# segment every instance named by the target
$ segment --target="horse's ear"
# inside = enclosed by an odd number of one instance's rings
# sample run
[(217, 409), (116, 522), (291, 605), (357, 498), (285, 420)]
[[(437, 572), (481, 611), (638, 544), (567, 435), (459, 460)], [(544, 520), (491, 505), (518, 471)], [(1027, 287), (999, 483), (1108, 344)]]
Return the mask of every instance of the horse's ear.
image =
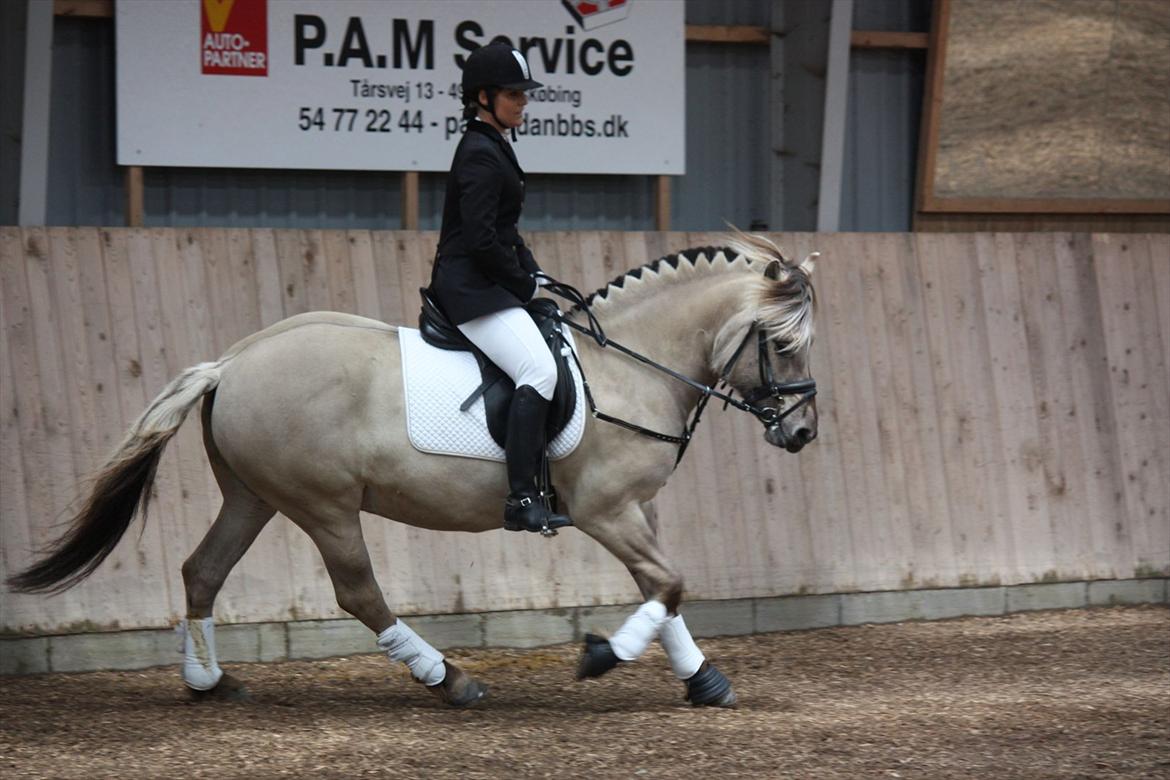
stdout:
[(812, 252), (800, 263), (799, 267), (807, 276), (811, 276), (815, 266), (816, 262), (820, 255), (820, 252)]
[(766, 267), (764, 273), (765, 277), (772, 280), (780, 280), (784, 276), (782, 263), (778, 260), (772, 260)]

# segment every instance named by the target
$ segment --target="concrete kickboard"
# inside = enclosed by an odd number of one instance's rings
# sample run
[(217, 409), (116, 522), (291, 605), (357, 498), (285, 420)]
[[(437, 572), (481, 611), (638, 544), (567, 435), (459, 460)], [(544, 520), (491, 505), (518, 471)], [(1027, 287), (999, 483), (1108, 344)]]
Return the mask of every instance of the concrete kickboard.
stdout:
[(899, 622), (910, 620), (933, 620), (967, 616), (982, 616), (1003, 614), (1005, 601), (1004, 588), (940, 589), (841, 594), (841, 625)]
[(1117, 580), (1091, 581), (1088, 585), (1088, 597), (1090, 605), (1099, 606), (1129, 604), (1164, 603), (1166, 580), (1156, 579), (1130, 580)]
[(1013, 612), (1053, 609), (1080, 608), (1088, 605), (1087, 582), (1070, 582), (1068, 583), (1054, 583), (1019, 585), (1007, 589), (1007, 612)]
[(481, 613), (453, 615), (420, 615), (400, 618), (421, 637), (437, 649), (460, 648), (472, 648), (484, 646), (484, 619)]
[(751, 634), (754, 629), (754, 606), (752, 599), (684, 602), (679, 609), (693, 637), (733, 636)]
[(522, 648), (552, 645), (572, 641), (574, 637), (574, 615), (571, 610), (562, 609), (553, 611), (517, 611), (485, 613), (484, 618), (485, 645), (491, 647), (509, 647)]
[[(973, 615), (993, 615), (1032, 610), (1078, 608), (1090, 605), (1167, 603), (1170, 578), (1014, 585), (1000, 588), (939, 589), (685, 602), (681, 608), (693, 636), (702, 637)], [(586, 631), (611, 635), (639, 605), (631, 604), (544, 610), (468, 614), (407, 616), (406, 622), (437, 648), (497, 646), (524, 648), (578, 641)], [(0, 639), (0, 671), (2, 675), (140, 668), (181, 663), (177, 637), (170, 628), (84, 634)], [(216, 630), (218, 655), (222, 662), (263, 662), (294, 658), (325, 658), (378, 652), (375, 635), (355, 619), (219, 625)]]
[(813, 629), (839, 625), (840, 617), (840, 602), (837, 594), (755, 599), (755, 631), (760, 632), (768, 632)]
[(217, 625), (215, 631), (215, 641), (218, 660), (222, 663), (249, 663), (282, 660), (287, 657), (288, 647), (286, 625), (277, 623), (245, 623), (237, 624)]
[[(583, 640), (585, 633), (592, 633), (608, 637), (612, 635), (622, 624), (626, 619), (636, 611), (639, 605), (635, 604), (623, 605), (581, 607), (576, 610), (577, 617), (576, 622), (575, 640)], [(687, 612), (687, 605), (683, 604), (683, 612)]]
[(47, 637), (30, 637), (0, 640), (0, 675), (16, 675), (44, 673), (49, 671), (48, 650), (49, 641)]
[(116, 632), (52, 636), (49, 640), (48, 656), (51, 672), (89, 671), (98, 669), (113, 670), (127, 670), (174, 664), (178, 669), (181, 659), (177, 636), (173, 630), (140, 630)]
[(347, 619), (338, 620), (305, 621), (288, 624), (288, 658), (293, 659), (309, 659), (326, 658), (358, 654), (366, 654), (378, 652), (376, 638), (372, 632), (357, 620)]

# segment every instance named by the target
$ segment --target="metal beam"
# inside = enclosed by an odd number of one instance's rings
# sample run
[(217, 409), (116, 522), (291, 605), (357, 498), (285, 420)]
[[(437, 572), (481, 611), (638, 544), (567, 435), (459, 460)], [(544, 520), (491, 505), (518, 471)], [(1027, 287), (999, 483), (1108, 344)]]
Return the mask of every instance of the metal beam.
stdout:
[(822, 151), (817, 219), (817, 232), (835, 232), (839, 229), (845, 134), (846, 128), (853, 0), (833, 0), (829, 42), (824, 115), (822, 134)]
[(21, 141), (21, 157), (18, 225), (42, 225), (46, 224), (49, 154), (53, 20), (53, 4), (34, 0), (28, 0)]
[(770, 128), (769, 139), (769, 195), (768, 230), (779, 231), (785, 228), (784, 215), (785, 188), (784, 173), (784, 150), (786, 146), (785, 127), (785, 37), (784, 0), (771, 0), (770, 16), (769, 83), (768, 91)]

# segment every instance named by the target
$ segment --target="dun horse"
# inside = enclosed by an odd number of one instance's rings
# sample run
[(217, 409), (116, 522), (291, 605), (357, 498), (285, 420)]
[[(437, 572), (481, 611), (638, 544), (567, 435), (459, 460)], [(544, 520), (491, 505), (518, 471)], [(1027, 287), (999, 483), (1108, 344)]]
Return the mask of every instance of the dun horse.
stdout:
[[(323, 558), (340, 606), (374, 632), (378, 646), (446, 703), (460, 707), (480, 699), (487, 687), (457, 668), (395, 616), (382, 596), (362, 535), (359, 510), (431, 530), (477, 532), (498, 529), (505, 482), (500, 463), (420, 453), (407, 438), (398, 328), (358, 316), (321, 312), (295, 316), (243, 339), (218, 360), (189, 368), (170, 383), (142, 414), (97, 477), (70, 529), (45, 552), (45, 557), (8, 581), (19, 592), (60, 591), (83, 581), (110, 554), (139, 510), (144, 516), (160, 453), (201, 398), (204, 445), (224, 500), (218, 518), (182, 567), (186, 596), (184, 681), (193, 691), (229, 696), (244, 689), (217, 664), (212, 613), (216, 596), (229, 573), (271, 518), (280, 511), (309, 535)], [(569, 311), (566, 321), (602, 323), (606, 338), (576, 338), (579, 363), (600, 416), (588, 417), (580, 446), (553, 466), (554, 482), (575, 523), (625, 564), (646, 601), (608, 640), (588, 636), (577, 676), (598, 676), (619, 663), (635, 660), (657, 636), (694, 705), (731, 706), (736, 700), (729, 681), (704, 659), (678, 612), (684, 579), (658, 546), (654, 525), (642, 508), (668, 480), (707, 400), (713, 396), (759, 417), (768, 443), (795, 452), (816, 436), (815, 388), (807, 365), (813, 336), (812, 256), (793, 264), (767, 239), (737, 233), (727, 248), (684, 251), (629, 272)], [(731, 389), (725, 394), (714, 389), (722, 379)]]

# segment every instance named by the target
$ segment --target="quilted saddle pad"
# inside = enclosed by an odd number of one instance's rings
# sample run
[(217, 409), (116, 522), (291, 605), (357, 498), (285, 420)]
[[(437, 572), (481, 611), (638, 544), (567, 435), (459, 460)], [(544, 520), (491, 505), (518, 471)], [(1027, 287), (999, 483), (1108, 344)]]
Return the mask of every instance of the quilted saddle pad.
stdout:
[[(479, 387), (481, 376), (477, 362), (470, 352), (439, 349), (426, 343), (417, 329), (399, 327), (408, 433), (412, 446), (423, 452), (504, 462), (506, 453), (489, 434), (482, 395), (466, 412), (460, 412), (460, 405)], [(577, 403), (570, 421), (549, 446), (549, 459), (559, 460), (573, 452), (584, 434), (586, 401), (580, 374), (574, 360), (569, 360), (570, 368), (576, 388)], [(562, 326), (569, 344), (573, 344), (571, 332)]]

